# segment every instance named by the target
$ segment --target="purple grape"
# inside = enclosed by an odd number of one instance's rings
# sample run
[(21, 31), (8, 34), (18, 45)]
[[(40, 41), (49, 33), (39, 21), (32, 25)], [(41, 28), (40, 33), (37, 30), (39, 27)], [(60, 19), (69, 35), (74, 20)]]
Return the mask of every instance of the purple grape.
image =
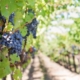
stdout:
[(30, 32), (33, 36), (33, 38), (36, 38), (37, 26), (39, 23), (35, 17), (30, 24), (29, 22), (26, 26), (27, 28), (27, 32), (26, 36), (29, 36), (30, 34)]
[(22, 42), (23, 39), (22, 36), (19, 31), (16, 32), (12, 34), (6, 33), (5, 33), (2, 35), (2, 39), (0, 41), (0, 45), (3, 45), (11, 49), (9, 49), (9, 54), (17, 53), (19, 56), (21, 54)]
[(14, 18), (15, 14), (13, 12), (9, 17), (9, 18), (8, 22), (12, 22), (11, 23), (14, 27)]

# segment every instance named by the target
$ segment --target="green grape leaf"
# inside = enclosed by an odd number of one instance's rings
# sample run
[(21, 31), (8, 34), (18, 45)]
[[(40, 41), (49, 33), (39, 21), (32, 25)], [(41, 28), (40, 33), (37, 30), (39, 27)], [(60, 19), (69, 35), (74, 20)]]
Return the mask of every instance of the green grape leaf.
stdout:
[(33, 35), (31, 33), (28, 37), (27, 41), (27, 45), (25, 49), (27, 50), (31, 45), (32, 44), (33, 46)]
[(5, 55), (8, 53), (8, 48), (6, 47), (2, 49), (1, 53)]
[(10, 1), (12, 0), (10, 0), (9, 6), (9, 10), (11, 14), (12, 13), (16, 11), (17, 9), (16, 3), (15, 0)]
[(27, 34), (27, 30), (26, 25), (25, 27), (20, 29), (21, 35), (24, 36)]
[(5, 5), (4, 7), (1, 7), (1, 11), (2, 15), (6, 17), (8, 20), (8, 18), (10, 14), (9, 10), (7, 9), (6, 9)]
[(0, 78), (2, 78), (6, 76), (6, 73), (4, 73), (4, 68), (0, 68)]
[(11, 62), (14, 63), (16, 62), (14, 61), (20, 61), (19, 55), (18, 57), (17, 54), (12, 54), (11, 56), (10, 54)]
[(49, 10), (45, 9), (47, 10), (43, 9), (42, 9), (40, 13), (40, 15), (42, 15), (44, 17), (49, 14)]
[(26, 14), (25, 17), (25, 22), (31, 22), (34, 17), (34, 14), (32, 13), (28, 13), (30, 14)]
[(9, 31), (7, 32), (12, 31), (13, 27), (13, 26), (10, 22), (4, 29), (5, 33), (7, 31)]
[(10, 64), (8, 59), (6, 58), (5, 57), (1, 63), (0, 61), (0, 78), (5, 77), (7, 75), (11, 73)]
[(6, 76), (7, 75), (11, 73), (11, 69), (10, 66), (6, 66), (4, 69), (5, 71)]
[(8, 20), (8, 18), (10, 14), (8, 8), (7, 4), (8, 5), (6, 2), (7, 1), (2, 0), (0, 1), (1, 7), (1, 11), (2, 15), (6, 17)]
[(21, 73), (20, 69), (16, 69), (14, 72), (13, 77), (15, 80), (20, 80), (22, 76), (22, 71)]
[(35, 0), (27, 0), (29, 5), (33, 8), (35, 5)]
[(23, 66), (21, 67), (25, 68), (30, 64), (30, 60), (27, 60), (27, 63), (23, 64)]
[(21, 11), (17, 11), (15, 14), (14, 21), (15, 25), (14, 29), (18, 28), (19, 27), (20, 27), (23, 22), (22, 17), (23, 19), (23, 13), (22, 15)]
[(16, 3), (16, 5), (20, 8), (22, 8), (24, 4), (24, 1), (22, 0), (17, 1), (19, 0), (17, 0)]
[(12, 67), (11, 66), (11, 70), (13, 73), (16, 68), (16, 66)]
[(49, 2), (49, 0), (44, 0), (45, 2)]
[(9, 27), (7, 27), (9, 31), (12, 31), (13, 27), (13, 24), (12, 26), (10, 22), (8, 26)]

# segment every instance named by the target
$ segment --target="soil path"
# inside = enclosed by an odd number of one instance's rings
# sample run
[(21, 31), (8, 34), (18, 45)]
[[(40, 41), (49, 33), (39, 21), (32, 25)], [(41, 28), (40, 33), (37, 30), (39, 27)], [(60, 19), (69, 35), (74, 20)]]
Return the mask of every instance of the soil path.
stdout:
[[(39, 57), (40, 61), (42, 65), (46, 72), (46, 73), (50, 79), (48, 80), (80, 80), (80, 75), (72, 72), (60, 65), (52, 61), (46, 56), (41, 53), (40, 52)], [(45, 78), (45, 80), (46, 80), (46, 79)]]

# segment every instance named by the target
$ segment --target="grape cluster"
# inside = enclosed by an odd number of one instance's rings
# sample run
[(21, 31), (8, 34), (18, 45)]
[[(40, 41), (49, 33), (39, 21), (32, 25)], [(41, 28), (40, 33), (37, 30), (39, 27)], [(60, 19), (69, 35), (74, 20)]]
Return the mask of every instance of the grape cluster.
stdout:
[(14, 18), (15, 14), (13, 12), (9, 17), (9, 18), (8, 22), (12, 22), (11, 23), (14, 27)]
[(4, 33), (2, 36), (2, 39), (0, 41), (0, 45), (3, 45), (9, 48), (9, 52), (10, 54), (17, 53), (19, 56), (21, 54), (22, 42), (23, 39), (21, 33), (20, 35), (20, 31), (16, 31), (16, 32), (12, 34), (8, 33)]
[[(9, 54), (11, 54), (18, 53), (16, 54), (21, 55), (22, 49), (22, 44), (23, 38), (19, 30), (18, 29), (15, 33), (5, 32), (3, 34), (3, 30), (5, 26), (6, 20), (0, 13), (0, 37), (1, 35), (0, 40), (0, 44), (1, 46), (5, 46), (8, 47)], [(27, 31), (27, 35), (26, 33), (25, 38), (30, 35), (31, 33), (33, 36), (33, 38), (36, 38), (37, 26), (39, 22), (38, 21), (36, 18), (34, 18), (31, 23), (26, 24)], [(15, 14), (13, 12), (9, 17), (8, 23), (9, 21), (14, 27), (14, 18)], [(32, 13), (32, 10), (30, 10), (28, 11)], [(33, 12), (33, 14), (34, 14), (34, 13)], [(26, 40), (27, 39), (25, 39), (25, 40)]]
[(39, 22), (38, 21), (36, 18), (34, 18), (31, 23), (26, 24), (27, 29), (27, 33), (26, 36), (29, 36), (30, 34), (30, 32), (33, 36), (33, 38), (36, 38), (37, 26)]

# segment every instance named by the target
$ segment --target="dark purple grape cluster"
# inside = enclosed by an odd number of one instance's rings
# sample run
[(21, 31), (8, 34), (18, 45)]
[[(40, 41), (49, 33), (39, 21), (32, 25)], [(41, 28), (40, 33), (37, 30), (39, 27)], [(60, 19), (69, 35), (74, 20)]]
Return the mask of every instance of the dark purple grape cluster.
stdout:
[[(0, 37), (1, 35), (0, 40), (0, 45), (2, 46), (6, 46), (8, 48), (9, 52), (9, 54), (11, 54), (18, 53), (16, 54), (20, 55), (22, 51), (22, 41), (24, 40), (19, 30), (18, 29), (15, 33), (5, 32), (3, 34), (3, 30), (5, 26), (6, 20), (0, 13)], [(33, 38), (36, 38), (37, 26), (39, 22), (38, 21), (36, 18), (34, 18), (31, 23), (26, 24), (27, 32), (27, 34), (25, 36), (25, 43), (28, 35), (29, 36), (31, 33), (33, 36)], [(8, 23), (9, 21), (14, 27), (14, 18), (15, 14), (13, 12), (9, 17)], [(32, 14), (32, 10), (29, 10), (29, 14), (31, 12)]]
[(8, 22), (12, 22), (11, 23), (14, 27), (14, 18), (15, 14), (13, 12), (9, 17), (9, 18)]
[(21, 53), (22, 45), (22, 41), (23, 39), (21, 33), (20, 35), (20, 31), (16, 31), (16, 32), (12, 34), (8, 33), (4, 33), (2, 36), (2, 39), (0, 41), (0, 45), (3, 45), (9, 48), (9, 52), (10, 54), (17, 53), (19, 56)]
[(36, 38), (37, 26), (39, 22), (38, 21), (36, 18), (34, 18), (31, 23), (26, 24), (27, 29), (27, 33), (26, 36), (29, 36), (30, 34), (30, 32), (33, 36), (33, 38)]

